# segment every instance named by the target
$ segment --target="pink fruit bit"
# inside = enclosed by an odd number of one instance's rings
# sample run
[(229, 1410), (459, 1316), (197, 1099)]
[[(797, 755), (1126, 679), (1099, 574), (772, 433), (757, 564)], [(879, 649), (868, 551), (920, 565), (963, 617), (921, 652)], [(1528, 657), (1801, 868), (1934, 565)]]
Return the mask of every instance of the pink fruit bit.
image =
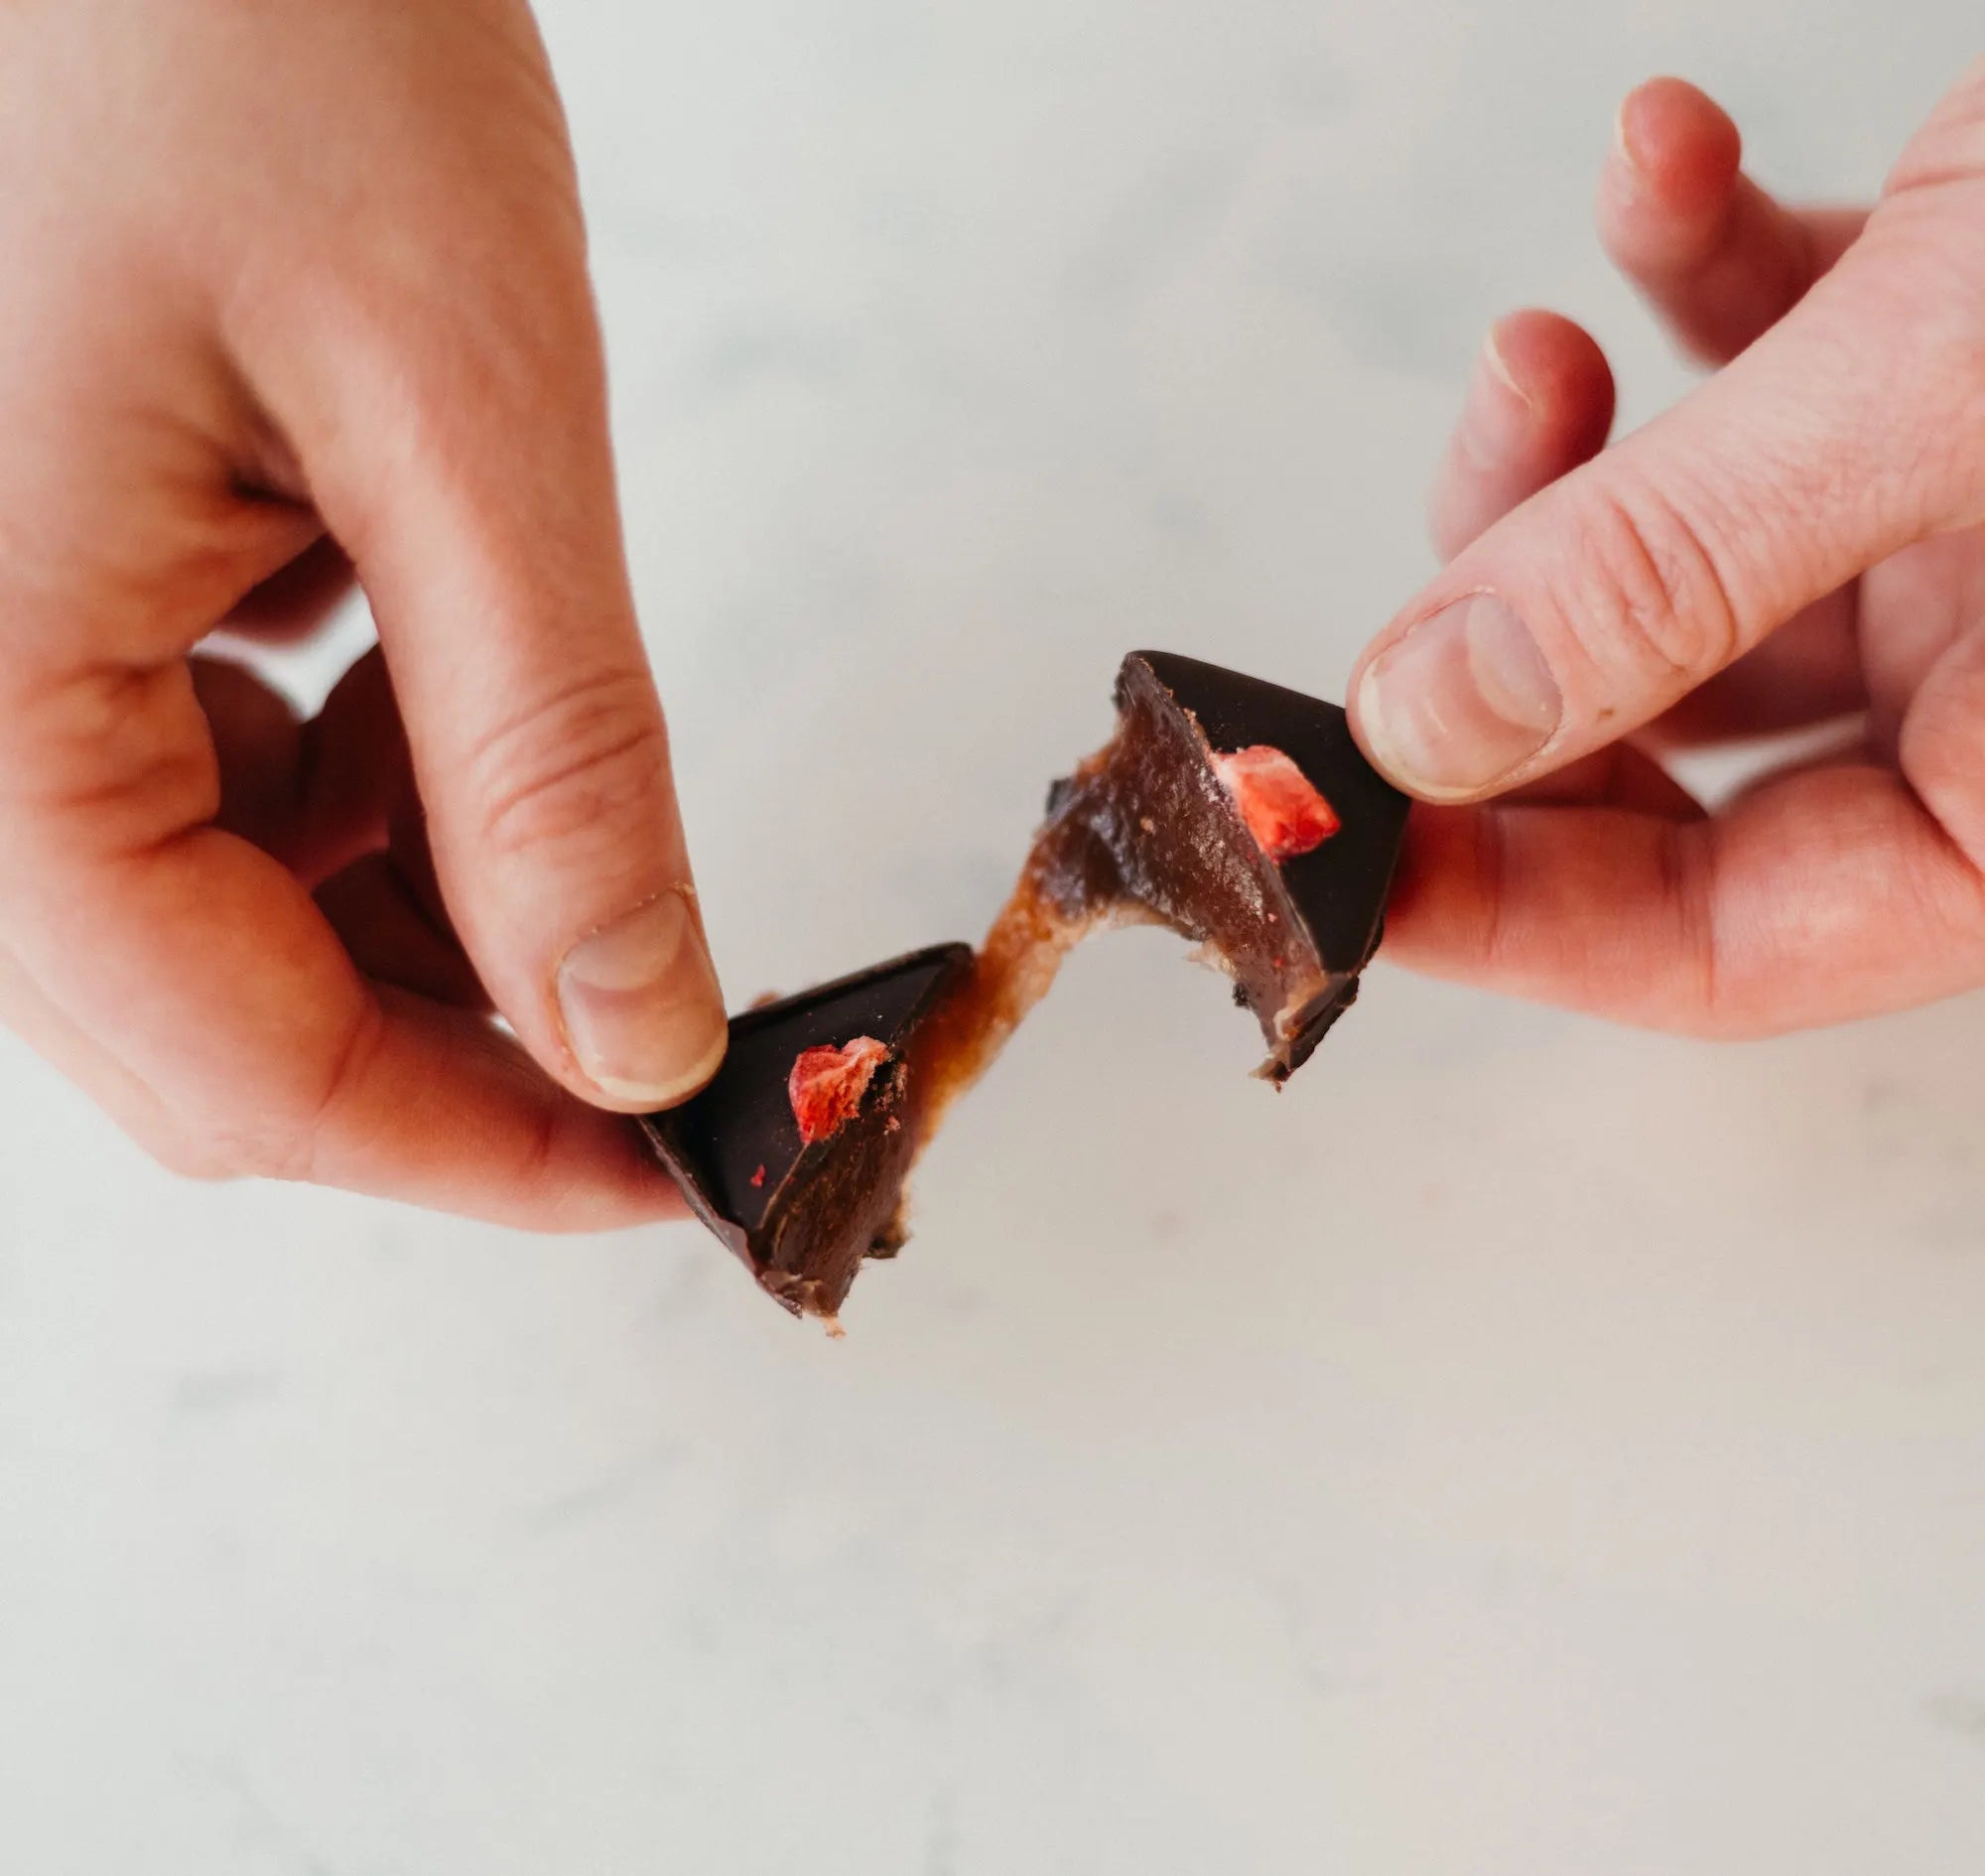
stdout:
[(1212, 768), (1229, 793), (1249, 831), (1266, 857), (1278, 864), (1313, 851), (1340, 830), (1341, 820), (1323, 795), (1313, 786), (1289, 756), (1272, 746), (1255, 745), (1230, 753), (1213, 753)]
[(863, 1035), (840, 1047), (816, 1047), (800, 1053), (789, 1076), (789, 1098), (802, 1139), (807, 1145), (830, 1138), (857, 1114), (876, 1071), (890, 1058), (890, 1050), (878, 1040)]

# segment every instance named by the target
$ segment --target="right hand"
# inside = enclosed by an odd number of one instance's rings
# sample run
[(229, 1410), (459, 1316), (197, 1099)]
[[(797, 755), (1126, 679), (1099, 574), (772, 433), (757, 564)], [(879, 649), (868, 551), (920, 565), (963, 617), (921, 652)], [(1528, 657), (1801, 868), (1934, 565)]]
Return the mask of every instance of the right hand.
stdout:
[[(1367, 750), (1404, 789), (1447, 807), (1416, 813), (1389, 926), (1393, 956), (1430, 972), (1660, 1028), (1742, 1036), (1850, 1019), (1985, 986), (1985, 62), (1979, 63), (1912, 141), (1872, 212), (1782, 207), (1741, 173), (1735, 125), (1692, 86), (1659, 79), (1628, 99), (1600, 190), (1600, 230), (1614, 256), (1714, 377), (1668, 414), (1607, 449), (1614, 387), (1599, 348), (1569, 322), (1529, 313), (1498, 327), (1434, 498), (1435, 533), (1451, 564), (1368, 650), (1353, 686), (1353, 715)], [(1853, 717), (1854, 734), (1833, 756), (1786, 767), (1707, 816), (1659, 766), (1662, 750)]]

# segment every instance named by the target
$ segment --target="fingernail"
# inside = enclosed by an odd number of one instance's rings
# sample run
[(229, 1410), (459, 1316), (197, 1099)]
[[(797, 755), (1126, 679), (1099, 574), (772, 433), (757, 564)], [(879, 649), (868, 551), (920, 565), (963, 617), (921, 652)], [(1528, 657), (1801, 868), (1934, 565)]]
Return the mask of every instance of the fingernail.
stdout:
[(1368, 668), (1358, 690), (1359, 723), (1379, 764), (1401, 786), (1428, 799), (1462, 799), (1487, 789), (1544, 746), (1560, 723), (1562, 696), (1532, 636), (1508, 603), (1494, 594), (1480, 593), (1458, 600), (1414, 626)]
[(583, 1073), (610, 1098), (655, 1109), (679, 1102), (703, 1086), (721, 1063), (728, 1036), (719, 982), (687, 889), (670, 891), (583, 941), (569, 953), (558, 974), (557, 991), (567, 1038)]
[(1492, 327), (1485, 338), (1482, 354), (1482, 362), (1489, 374), (1527, 408), (1531, 401), (1516, 379), (1502, 351), (1496, 330)]
[(1486, 339), (1464, 403), (1455, 434), (1457, 445), (1469, 461), (1482, 469), (1500, 466), (1521, 443), (1532, 415), (1532, 404), (1516, 379), (1502, 353), (1493, 331)]
[(1639, 93), (1634, 91), (1624, 98), (1615, 115), (1613, 130), (1614, 150), (1624, 165), (1628, 176), (1637, 183), (1645, 179), (1646, 172), (1634, 148), (1634, 138), (1629, 122), (1630, 113)]

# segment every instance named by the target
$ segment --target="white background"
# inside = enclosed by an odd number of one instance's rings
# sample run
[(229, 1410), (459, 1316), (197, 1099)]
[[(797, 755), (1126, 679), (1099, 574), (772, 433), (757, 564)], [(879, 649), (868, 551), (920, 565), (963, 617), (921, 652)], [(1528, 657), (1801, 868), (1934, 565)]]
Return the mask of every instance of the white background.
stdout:
[[(1957, 1876), (1985, 1865), (1985, 1004), (1723, 1052), (1649, 1039), (1375, 971), (1366, 1001), (1282, 1101), (1247, 1079), (1257, 1039), (1171, 941), (1145, 933), (1093, 947), (927, 1163), (911, 1252), (859, 1286), (842, 1346), (785, 1320), (695, 1228), (547, 1244), (303, 1190), (175, 1186), (20, 1050), (0, 1054), (0, 1867), (31, 1876)], [(1977, 45), (1958, 0), (1672, 0), (1636, 7), (1453, 1), (901, 0), (559, 0), (546, 19), (582, 148), (611, 346), (634, 557), (721, 958), (737, 1001), (984, 925), (1053, 773), (1104, 736), (1118, 655), (1151, 642), (1334, 694), (1358, 646), (1424, 576), (1420, 489), (1487, 319), (1538, 299), (1589, 318), (1614, 348), (1637, 420), (1685, 381), (1595, 252), (1585, 208), (1619, 94), (1662, 68), (1698, 76), (1741, 112), (1760, 175), (1801, 195), (1863, 193)]]

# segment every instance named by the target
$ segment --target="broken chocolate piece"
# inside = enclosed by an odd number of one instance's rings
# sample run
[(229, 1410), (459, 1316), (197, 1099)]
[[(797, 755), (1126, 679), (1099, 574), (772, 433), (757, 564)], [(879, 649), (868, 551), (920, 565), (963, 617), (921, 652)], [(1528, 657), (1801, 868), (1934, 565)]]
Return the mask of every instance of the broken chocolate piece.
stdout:
[[(971, 949), (959, 943), (921, 951), (783, 1001), (755, 1007), (731, 1019), (728, 1055), (710, 1087), (676, 1110), (643, 1118), (640, 1127), (702, 1220), (742, 1259), (764, 1288), (795, 1313), (834, 1316), (865, 1256), (891, 1256), (904, 1239), (899, 1214), (902, 1183), (923, 1134), (924, 1098), (930, 1083), (925, 1047), (928, 1018), (970, 970)], [(867, 1062), (869, 1072), (849, 1113), (824, 1136), (805, 1139), (795, 1109), (795, 1066), (814, 1049)], [(845, 1056), (850, 1044), (866, 1040), (872, 1047)]]
[[(1261, 1072), (1278, 1084), (1300, 1067), (1357, 994), (1358, 978), (1380, 944), (1387, 901), (1410, 803), (1365, 759), (1342, 709), (1296, 692), (1173, 653), (1138, 652), (1126, 659), (1119, 678), (1120, 729), (1116, 774), (1101, 792), (1162, 802), (1139, 809), (1158, 822), (1159, 834), (1126, 841), (1126, 872), (1142, 889), (1138, 895), (1169, 923), (1209, 945), (1258, 1018), (1272, 1054)], [(1339, 826), (1326, 838), (1279, 857), (1262, 851), (1215, 767), (1215, 755), (1258, 747), (1279, 751), (1322, 799)], [(1205, 764), (1217, 787), (1196, 789), (1166, 770), (1165, 759), (1183, 740)]]
[[(1118, 679), (1119, 729), (1112, 741), (1051, 790), (1048, 813), (1013, 896), (982, 946), (969, 991), (943, 1011), (939, 1111), (981, 1075), (1016, 1025), (1048, 990), (1067, 951), (1095, 929), (1125, 922), (1158, 921), (1198, 943), (1203, 957), (1234, 977), (1237, 1001), (1255, 1012), (1270, 1051), (1260, 1073), (1279, 1084), (1303, 1064), (1357, 993), (1358, 977), (1376, 949), (1409, 804), (1363, 757), (1342, 709), (1293, 691), (1176, 654), (1138, 651), (1125, 659)], [(1237, 769), (1274, 799), (1250, 802), (1232, 783)]]
[(1365, 761), (1338, 707), (1196, 660), (1144, 651), (1126, 658), (1118, 678), (1119, 729), (1110, 742), (1056, 787), (1015, 891), (976, 955), (965, 945), (940, 946), (735, 1017), (728, 1060), (711, 1086), (683, 1107), (640, 1123), (702, 1219), (743, 1259), (763, 1286), (794, 1312), (834, 1317), (864, 1257), (892, 1257), (904, 1242), (901, 1186), (952, 1100), (975, 1082), (1053, 982), (1065, 953), (1091, 932), (1125, 922), (1159, 922), (1185, 935), (1234, 980), (1237, 1002), (1255, 1012), (1271, 1051), (1261, 1073), (1279, 1084), (1300, 1067), (1357, 993), (1358, 976), (1376, 949), (1409, 803)]

